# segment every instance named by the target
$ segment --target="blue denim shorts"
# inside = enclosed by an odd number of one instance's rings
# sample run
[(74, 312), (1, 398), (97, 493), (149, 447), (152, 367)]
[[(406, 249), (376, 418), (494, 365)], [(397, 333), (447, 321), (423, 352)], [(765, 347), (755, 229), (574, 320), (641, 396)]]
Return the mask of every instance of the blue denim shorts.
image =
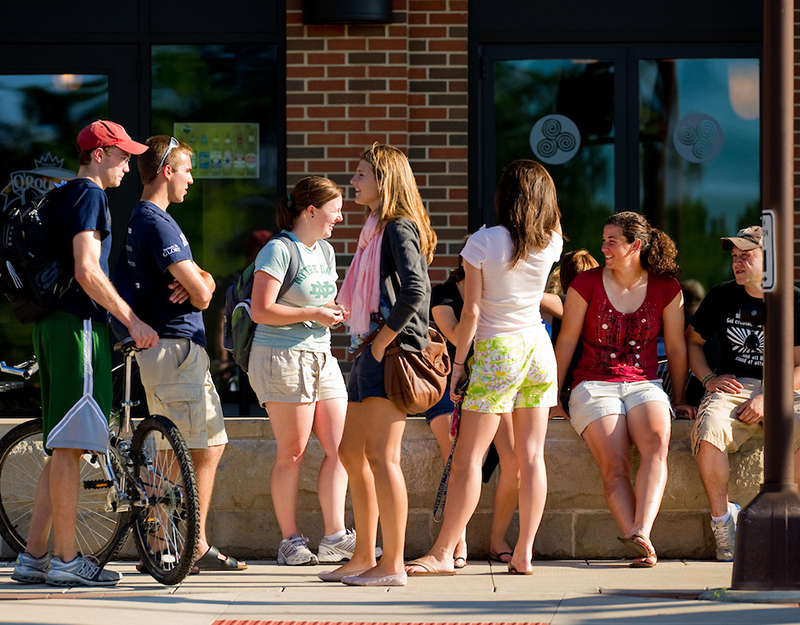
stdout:
[(430, 424), (433, 419), (440, 416), (452, 415), (455, 405), (450, 398), (450, 388), (449, 377), (448, 379), (448, 383), (443, 396), (442, 399), (425, 413), (426, 422)]
[(348, 383), (348, 402), (360, 402), (370, 397), (387, 398), (384, 385), (384, 361), (377, 362), (372, 354), (370, 346), (367, 346), (356, 358), (352, 366)]

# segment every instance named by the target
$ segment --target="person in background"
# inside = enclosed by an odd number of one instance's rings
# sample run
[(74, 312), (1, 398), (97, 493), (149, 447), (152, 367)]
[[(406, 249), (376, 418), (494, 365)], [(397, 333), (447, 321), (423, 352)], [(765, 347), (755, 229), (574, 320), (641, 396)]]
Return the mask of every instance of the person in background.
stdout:
[[(347, 404), (345, 383), (337, 360), (330, 352), (330, 328), (348, 318), (348, 309), (335, 303), (337, 272), (333, 249), (328, 241), (336, 224), (342, 221), (342, 189), (325, 177), (311, 176), (298, 181), (289, 195), (280, 200), (276, 216), (278, 225), (289, 238), (272, 238), (257, 255), (251, 305), (252, 318), (257, 324), (249, 364), (249, 378), (260, 404), (267, 410), (277, 447), (270, 483), (274, 509), (282, 535), (278, 550), (278, 564), (294, 566), (341, 561), (352, 557), (356, 541), (355, 533), (346, 529), (344, 519), (347, 475), (337, 453), (342, 437)], [(308, 547), (308, 539), (299, 532), (296, 515), (301, 464), (312, 431), (316, 436), (325, 454), (319, 470), (317, 488), (324, 524), (324, 533), (316, 556)], [(295, 246), (301, 266), (290, 287), (280, 296), (290, 263), (290, 246)]]
[(115, 282), (134, 310), (157, 330), (160, 341), (150, 349), (135, 354), (150, 413), (164, 415), (177, 426), (190, 450), (197, 477), (200, 513), (197, 570), (236, 571), (246, 569), (246, 564), (223, 554), (207, 540), (206, 525), (218, 466), (228, 441), (221, 402), (212, 380), (202, 311), (208, 307), (216, 286), (213, 277), (195, 263), (187, 238), (168, 210), (170, 204), (183, 202), (192, 183), (191, 146), (167, 135), (158, 135), (147, 139), (148, 150), (138, 160), (139, 173), (144, 186), (140, 201), (134, 208), (129, 222), (125, 247), (118, 262)]
[[(342, 287), (340, 301), (352, 311), (348, 330), (352, 338), (351, 351), (360, 350), (352, 366), (348, 386), (349, 405), (340, 455), (349, 475), (356, 528), (359, 538), (353, 558), (337, 570), (319, 574), (320, 579), (360, 586), (399, 586), (407, 584), (403, 564), (406, 526), (408, 514), (408, 496), (400, 462), (402, 438), (407, 416), (387, 398), (384, 383), (384, 358), (387, 347), (397, 337), (403, 349), (420, 353), (428, 344), (430, 289), (427, 264), (432, 260), (437, 240), (421, 198), (407, 157), (397, 148), (376, 143), (362, 154), (351, 182), (355, 190), (355, 202), (367, 208), (368, 217), (359, 237), (358, 248)], [(383, 555), (377, 565), (374, 554), (379, 517), (383, 541)]]
[[(559, 368), (559, 388), (563, 388), (569, 366), (580, 342), (583, 349), (574, 372), (574, 385), (570, 395), (568, 416), (560, 401), (550, 415), (569, 418), (574, 428), (586, 441), (599, 466), (609, 509), (624, 534), (620, 539), (638, 555), (631, 567), (653, 567), (658, 559), (649, 536), (662, 499), (667, 477), (667, 459), (673, 410), (683, 409), (693, 414), (694, 408), (685, 405), (683, 393), (687, 373), (686, 344), (683, 338), (683, 298), (677, 278), (676, 249), (671, 239), (663, 232), (650, 226), (640, 213), (624, 212), (610, 216), (604, 225), (602, 251), (606, 265), (578, 274), (569, 286), (556, 351)], [(673, 385), (673, 401), (671, 406), (657, 373), (657, 343), (661, 324)], [(631, 481), (631, 443), (635, 444), (642, 457), (633, 488)]]
[(520, 534), (508, 566), (509, 573), (532, 574), (533, 543), (543, 514), (547, 491), (544, 445), (549, 408), (556, 403), (556, 365), (552, 344), (541, 318), (540, 304), (550, 270), (561, 254), (563, 243), (555, 186), (549, 173), (540, 164), (529, 160), (516, 160), (503, 171), (494, 199), (499, 226), (481, 229), (471, 236), (462, 252), (466, 283), (451, 384), (451, 400), (461, 401), (460, 383), (465, 377), (465, 361), (475, 338), (474, 353), (470, 362), (469, 382), (463, 401), (459, 435), (453, 459), (443, 524), (436, 542), (427, 555), (406, 564), (408, 575), (442, 575), (454, 573), (453, 552), (479, 502), (482, 460), (498, 430), (504, 413), (512, 413), (515, 452), (520, 472), (519, 501)]
[[(111, 121), (98, 120), (83, 128), (77, 138), (79, 169), (76, 179), (69, 183), (54, 215), (56, 232), (64, 233), (62, 257), (73, 260), (75, 281), (54, 312), (35, 323), (33, 331), (34, 350), (38, 361), (42, 399), (43, 437), (47, 453), (52, 454), (38, 481), (26, 548), (17, 558), (11, 578), (22, 583), (45, 583), (62, 586), (113, 586), (121, 580), (121, 573), (101, 568), (91, 556), (78, 554), (76, 536), (81, 457), (86, 449), (105, 452), (108, 441), (108, 421), (112, 398), (110, 344), (106, 310), (124, 325), (139, 348), (150, 348), (159, 340), (156, 331), (139, 318), (117, 292), (108, 277), (108, 261), (111, 248), (111, 219), (105, 190), (119, 186), (129, 167), (130, 156), (145, 153), (147, 146), (132, 140), (123, 127)], [(58, 439), (58, 428), (76, 422), (87, 439), (77, 442)], [(86, 387), (91, 389), (90, 410), (76, 410)], [(52, 527), (54, 552), (48, 553), (48, 540)], [(90, 427), (95, 420), (100, 421), (101, 427)]]

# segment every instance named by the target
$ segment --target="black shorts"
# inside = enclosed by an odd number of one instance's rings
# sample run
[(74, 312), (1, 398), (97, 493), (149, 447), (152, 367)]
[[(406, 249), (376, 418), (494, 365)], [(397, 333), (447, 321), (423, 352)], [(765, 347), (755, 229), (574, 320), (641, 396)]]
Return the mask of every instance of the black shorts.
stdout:
[(348, 402), (360, 402), (370, 397), (387, 398), (384, 385), (384, 362), (377, 362), (368, 346), (356, 357), (351, 370), (348, 385)]

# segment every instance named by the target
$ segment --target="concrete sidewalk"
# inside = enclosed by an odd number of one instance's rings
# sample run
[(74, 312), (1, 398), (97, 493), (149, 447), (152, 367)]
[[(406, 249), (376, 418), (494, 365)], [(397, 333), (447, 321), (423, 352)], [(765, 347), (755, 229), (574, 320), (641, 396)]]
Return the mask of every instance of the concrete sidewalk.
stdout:
[(796, 604), (728, 603), (696, 600), (704, 590), (730, 586), (732, 564), (700, 561), (662, 561), (653, 569), (631, 569), (626, 561), (537, 561), (533, 576), (509, 576), (504, 565), (474, 560), (454, 577), (410, 578), (407, 586), (394, 588), (359, 588), (318, 581), (316, 574), (332, 566), (300, 567), (277, 566), (274, 561), (251, 562), (248, 570), (238, 573), (215, 574), (206, 572), (189, 578), (179, 587), (162, 587), (147, 575), (136, 573), (133, 562), (117, 562), (109, 566), (124, 573), (121, 585), (110, 589), (63, 589), (40, 585), (25, 586), (11, 581), (12, 562), (0, 565), (0, 623), (111, 625), (126, 623), (210, 625), (216, 621), (299, 621), (385, 623), (546, 623), (562, 625), (580, 623), (670, 623), (711, 625), (800, 623), (800, 607)]

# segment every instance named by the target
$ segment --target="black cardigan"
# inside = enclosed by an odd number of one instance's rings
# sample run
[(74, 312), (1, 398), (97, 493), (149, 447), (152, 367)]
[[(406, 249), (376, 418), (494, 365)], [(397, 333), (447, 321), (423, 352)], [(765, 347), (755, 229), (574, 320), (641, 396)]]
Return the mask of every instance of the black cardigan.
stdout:
[(431, 289), (426, 258), (421, 252), (420, 236), (413, 221), (406, 218), (388, 222), (384, 230), (380, 260), (380, 283), (381, 299), (389, 302), (391, 309), (385, 324), (400, 336), (400, 345), (405, 349), (415, 352), (423, 351), (428, 342), (429, 313)]

